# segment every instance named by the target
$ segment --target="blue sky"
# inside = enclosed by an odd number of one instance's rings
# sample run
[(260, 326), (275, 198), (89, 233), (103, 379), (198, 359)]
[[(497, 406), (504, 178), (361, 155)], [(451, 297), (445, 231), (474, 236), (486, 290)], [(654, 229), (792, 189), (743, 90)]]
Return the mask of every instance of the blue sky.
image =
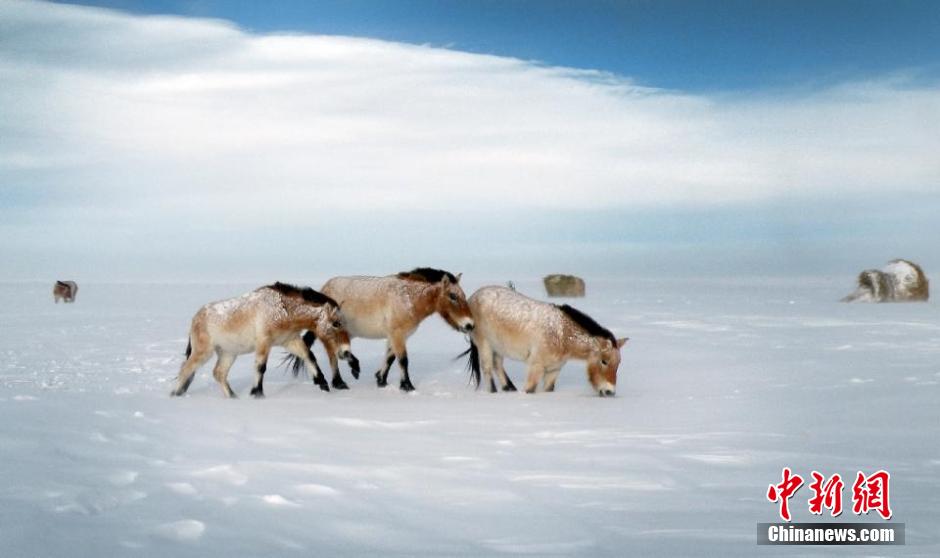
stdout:
[(543, 0), (395, 0), (286, 0), (269, 2), (194, 0), (114, 0), (84, 3), (140, 13), (222, 18), (258, 32), (289, 31), (369, 37), (542, 61), (547, 64), (610, 71), (656, 87), (714, 91), (799, 86), (808, 87), (908, 70), (933, 79), (940, 73), (940, 7), (932, 0), (807, 0), (771, 1), (753, 0), (693, 1), (669, 0), (571, 1)]
[(583, 274), (840, 275), (850, 280), (859, 271), (902, 256), (940, 270), (940, 164), (939, 9), (927, 2), (106, 2), (83, 5), (0, 1), (0, 248), (7, 259), (0, 280), (29, 280), (64, 274), (94, 280), (296, 280), (323, 275), (324, 262), (337, 273), (384, 273), (420, 264), (491, 276), (537, 274), (577, 267)]

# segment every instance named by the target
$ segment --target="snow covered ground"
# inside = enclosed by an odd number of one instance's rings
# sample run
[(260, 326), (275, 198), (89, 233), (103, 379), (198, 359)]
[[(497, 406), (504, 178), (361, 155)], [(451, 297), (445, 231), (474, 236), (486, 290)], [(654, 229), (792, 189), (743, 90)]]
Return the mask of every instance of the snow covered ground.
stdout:
[[(434, 316), (412, 337), (409, 347), (416, 394), (376, 388), (371, 376), (381, 357), (381, 342), (353, 341), (365, 373), (348, 392), (325, 393), (271, 366), (264, 401), (249, 399), (250, 357), (241, 357), (230, 375), (239, 400), (223, 400), (206, 365), (184, 399), (167, 397), (183, 353), (189, 320), (201, 303), (247, 292), (254, 285), (82, 285), (75, 305), (52, 304), (51, 284), (0, 284), (0, 554), (5, 557), (84, 556), (577, 555), (940, 555), (940, 317), (936, 304), (846, 305), (835, 302), (852, 289), (854, 277), (833, 280), (589, 280), (587, 298), (574, 303), (619, 335), (629, 335), (615, 399), (593, 396), (580, 363), (565, 367), (555, 394), (489, 394), (468, 388), (463, 363), (451, 361), (466, 343)], [(763, 496), (785, 465), (807, 478), (813, 469), (852, 480), (856, 471), (889, 470), (893, 521), (907, 523), (906, 547), (756, 547), (756, 522), (777, 521), (776, 507)], [(811, 521), (805, 486), (791, 502), (795, 520)], [(514, 280), (521, 291), (542, 295), (537, 281)], [(850, 485), (842, 520), (853, 521)], [(518, 385), (523, 382), (520, 364), (508, 369)], [(467, 293), (483, 283), (466, 276)]]

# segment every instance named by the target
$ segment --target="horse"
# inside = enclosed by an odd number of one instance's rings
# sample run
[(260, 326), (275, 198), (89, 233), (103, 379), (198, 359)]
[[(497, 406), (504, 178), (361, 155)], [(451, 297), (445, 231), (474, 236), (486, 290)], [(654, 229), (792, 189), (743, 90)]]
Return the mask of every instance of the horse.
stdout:
[(921, 267), (909, 260), (897, 259), (890, 262), (881, 270), (866, 270), (860, 273), (857, 280), (857, 287), (855, 291), (842, 299), (841, 302), (890, 302), (927, 301), (929, 297), (929, 282)]
[(54, 300), (56, 304), (62, 299), (65, 303), (71, 303), (75, 301), (78, 289), (78, 285), (73, 281), (56, 281), (53, 288), (53, 292)]
[(324, 293), (341, 302), (349, 336), (386, 340), (385, 360), (375, 375), (378, 387), (387, 387), (387, 376), (392, 365), (397, 358), (401, 370), (400, 389), (407, 392), (415, 390), (408, 372), (409, 361), (405, 342), (425, 318), (436, 312), (455, 330), (467, 333), (474, 329), (474, 321), (464, 293), (459, 284), (461, 274), (455, 275), (446, 271), (430, 268), (417, 268), (412, 270), (382, 277), (363, 276), (335, 277), (327, 281), (321, 289)]
[(526, 393), (534, 393), (539, 382), (544, 378), (543, 389), (548, 392), (554, 391), (556, 381), (562, 367), (569, 359), (586, 360), (588, 380), (601, 397), (615, 395), (617, 373), (621, 360), (620, 350), (629, 338), (618, 338), (587, 315), (568, 305), (557, 305), (535, 300), (508, 288), (490, 285), (477, 290), (468, 300), (477, 327), (470, 334), (470, 348), (458, 357), (469, 355), (468, 364), (471, 374), (471, 381), (479, 388), (481, 381), (481, 368), (489, 383), (491, 393), (497, 391), (493, 377), (495, 370), (504, 391), (516, 391), (503, 366), (503, 357), (526, 362), (527, 367)]
[[(206, 362), (214, 351), (218, 357), (213, 373), (225, 396), (231, 398), (236, 397), (227, 379), (230, 368), (239, 355), (254, 352), (256, 375), (250, 394), (256, 398), (264, 397), (262, 382), (270, 349), (274, 346), (282, 346), (314, 373), (312, 381), (324, 391), (329, 391), (329, 387), (308, 344), (300, 335), (304, 330), (323, 341), (333, 364), (335, 355), (358, 367), (358, 362), (350, 351), (350, 342), (339, 305), (331, 298), (308, 287), (301, 287), (278, 282), (264, 286), (238, 297), (207, 304), (196, 313), (192, 321), (186, 353), (186, 359), (180, 370), (176, 387), (170, 396), (181, 396), (186, 392), (198, 368)], [(295, 376), (300, 367), (294, 367)]]

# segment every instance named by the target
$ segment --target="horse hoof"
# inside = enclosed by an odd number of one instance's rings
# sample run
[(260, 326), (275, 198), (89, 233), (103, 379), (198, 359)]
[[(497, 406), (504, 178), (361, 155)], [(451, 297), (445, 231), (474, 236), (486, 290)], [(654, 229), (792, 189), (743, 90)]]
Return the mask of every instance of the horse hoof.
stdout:
[(251, 396), (257, 399), (261, 399), (265, 398), (265, 394), (262, 392), (264, 391), (252, 389), (250, 393)]
[(409, 392), (413, 391), (416, 389), (410, 381), (402, 381), (400, 384), (400, 388), (402, 391)]
[(503, 387), (501, 391), (508, 392), (515, 392), (518, 390), (517, 389), (514, 385), (510, 384), (508, 385)]
[(348, 390), (349, 388), (347, 384), (342, 380), (337, 380), (339, 381), (334, 380), (331, 385), (334, 389), (341, 390)]
[(322, 391), (329, 392), (330, 390), (329, 386), (325, 379), (321, 378), (319, 378), (314, 380), (314, 382)]

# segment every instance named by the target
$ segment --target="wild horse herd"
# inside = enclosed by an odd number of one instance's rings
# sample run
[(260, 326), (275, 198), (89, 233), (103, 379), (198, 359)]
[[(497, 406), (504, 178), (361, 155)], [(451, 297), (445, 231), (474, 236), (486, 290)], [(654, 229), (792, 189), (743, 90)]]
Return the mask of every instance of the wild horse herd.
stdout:
[[(185, 358), (172, 396), (184, 395), (198, 369), (215, 353), (218, 357), (212, 374), (228, 398), (236, 396), (227, 379), (230, 368), (239, 354), (255, 353), (255, 379), (250, 395), (263, 398), (263, 380), (271, 347), (280, 346), (287, 350), (295, 375), (305, 368), (312, 371), (313, 382), (325, 391), (348, 388), (340, 373), (338, 360), (348, 361), (354, 378), (359, 378), (359, 363), (351, 351), (350, 340), (356, 337), (386, 340), (385, 357), (375, 375), (377, 386), (386, 386), (390, 368), (397, 359), (400, 370), (400, 390), (415, 390), (409, 374), (409, 358), (405, 342), (424, 319), (437, 312), (452, 328), (469, 336), (470, 347), (463, 355), (468, 355), (472, 378), (478, 387), (483, 373), (492, 392), (497, 391), (495, 377), (504, 391), (516, 390), (503, 367), (503, 358), (525, 361), (527, 368), (525, 390), (532, 394), (541, 381), (545, 391), (552, 391), (562, 366), (570, 359), (586, 361), (590, 385), (602, 396), (614, 396), (621, 349), (627, 339), (619, 339), (587, 315), (567, 305), (558, 305), (537, 301), (504, 287), (483, 287), (468, 299), (459, 284), (460, 276), (434, 268), (420, 268), (383, 277), (334, 277), (318, 291), (277, 282), (237, 297), (204, 305), (193, 318)], [(328, 384), (311, 349), (316, 340), (321, 340), (329, 357), (333, 377)]]

